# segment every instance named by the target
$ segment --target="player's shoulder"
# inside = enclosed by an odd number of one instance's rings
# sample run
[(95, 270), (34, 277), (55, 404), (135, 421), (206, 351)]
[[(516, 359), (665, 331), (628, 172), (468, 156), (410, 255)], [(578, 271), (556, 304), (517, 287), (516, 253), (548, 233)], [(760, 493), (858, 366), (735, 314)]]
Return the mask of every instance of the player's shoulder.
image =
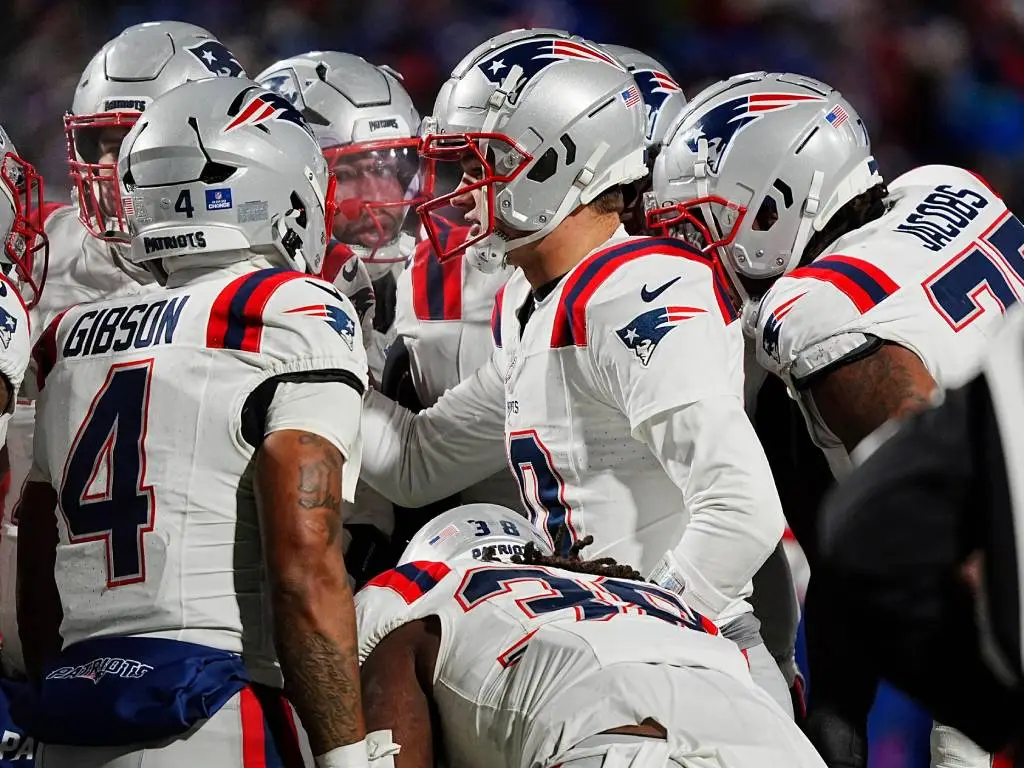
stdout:
[(717, 318), (729, 325), (738, 316), (728, 294), (724, 277), (712, 259), (686, 243), (674, 238), (637, 237), (617, 241), (591, 254), (572, 271), (562, 286), (552, 339), (553, 346), (585, 345), (588, 334), (619, 326), (641, 316), (657, 324), (659, 313)]
[(280, 360), (321, 360), (340, 357), (366, 357), (360, 341), (356, 311), (350, 300), (331, 284), (314, 276), (282, 268), (268, 268), (216, 281), (214, 293), (208, 297), (210, 305), (206, 336), (206, 347), (259, 354), (272, 366)]
[[(858, 308), (845, 298), (833, 282), (806, 274), (797, 274), (779, 279), (759, 302), (755, 322), (756, 353), (759, 363), (766, 368), (777, 373), (789, 368), (804, 349), (826, 338), (859, 316)], [(831, 275), (825, 272), (827, 264), (820, 267), (823, 275)]]
[(940, 164), (931, 164), (914, 168), (900, 175), (888, 187), (890, 191), (919, 189), (923, 191), (949, 186), (958, 189), (972, 189), (988, 197), (998, 198), (999, 196), (982, 176), (971, 170), (956, 166)]
[(438, 615), (455, 591), (451, 584), (461, 578), (462, 571), (459, 565), (433, 561), (414, 561), (402, 564), (380, 574), (366, 584), (355, 596), (360, 662), (364, 661), (380, 641), (392, 632), (407, 623), (431, 615)]

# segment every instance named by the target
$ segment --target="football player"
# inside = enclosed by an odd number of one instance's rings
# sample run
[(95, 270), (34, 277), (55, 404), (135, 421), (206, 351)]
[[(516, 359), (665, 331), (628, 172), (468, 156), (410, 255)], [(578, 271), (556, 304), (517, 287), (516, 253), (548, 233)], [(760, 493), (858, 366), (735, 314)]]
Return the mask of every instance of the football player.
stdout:
[[(333, 51), (315, 51), (277, 62), (257, 76), (257, 81), (293, 102), (311, 124), (336, 179), (337, 213), (322, 276), (351, 298), (360, 315), (372, 382), (381, 385), (387, 352), (397, 334), (397, 286), (407, 261), (412, 257), (415, 239), (402, 229), (411, 206), (423, 201), (424, 185), (430, 181), (418, 152), (420, 116), (402, 85), (400, 75), (389, 67), (372, 65), (359, 56)], [(353, 507), (346, 510), (345, 551), (350, 571), (358, 584), (394, 563), (389, 540), (396, 524), (391, 503), (360, 482)]]
[[(780, 666), (787, 681), (793, 690), (795, 703), (802, 712), (802, 683), (795, 663), (795, 649), (799, 618), (797, 592), (789, 562), (789, 551), (781, 543), (755, 576), (752, 600), (756, 614), (761, 623), (761, 633), (766, 645)], [(643, 96), (647, 114), (647, 165), (651, 170), (672, 124), (685, 107), (686, 98), (681, 88), (664, 65), (642, 51), (623, 46), (604, 44), (604, 48), (626, 64)], [(627, 200), (622, 220), (627, 232), (634, 235), (658, 233), (647, 230), (643, 199), (651, 189), (652, 177), (649, 173), (630, 188), (623, 187)], [(745, 361), (745, 389), (749, 390), (751, 383), (750, 368), (755, 362), (748, 357)], [(745, 394), (748, 410), (755, 425), (756, 399)], [(774, 454), (766, 447), (770, 467)], [(759, 437), (765, 442), (766, 435), (758, 428)], [(799, 552), (794, 540), (791, 545)]]
[(448, 766), (566, 766), (585, 768), (615, 765), (744, 766), (825, 766), (796, 725), (752, 679), (740, 650), (721, 636), (713, 623), (693, 610), (676, 593), (645, 582), (635, 570), (608, 560), (582, 561), (577, 553), (592, 537), (577, 540), (567, 556), (555, 556), (549, 541), (511, 510), (490, 504), (471, 504), (444, 513), (416, 534), (396, 568), (377, 577), (356, 596), (367, 727), (390, 731), (402, 750), (394, 757), (397, 768), (433, 768), (437, 743)]
[(352, 598), (340, 548), (340, 501), (351, 498), (359, 468), (361, 396), (366, 385), (366, 361), (351, 302), (328, 283), (308, 276), (321, 271), (333, 210), (333, 180), (309, 125), (287, 100), (244, 78), (211, 78), (178, 87), (149, 104), (120, 148), (117, 177), (132, 237), (129, 260), (150, 271), (164, 289), (72, 307), (52, 321), (35, 347), (40, 381), (34, 463), (22, 508), (18, 566), (20, 629), (31, 678), (40, 689), (30, 732), (45, 744), (40, 755), (47, 765), (249, 765), (277, 761), (298, 764), (300, 746), (281, 684), (304, 725), (318, 766), (367, 765), (358, 684)]
[(492, 320), (493, 356), (474, 375), (444, 394), (434, 406), (415, 415), (371, 391), (362, 423), (367, 434), (364, 479), (396, 503), (414, 506), (441, 498), (497, 471), (507, 458), (533, 522), (550, 540), (563, 523), (569, 527), (568, 545), (591, 533), (600, 553), (635, 560), (661, 584), (681, 592), (747, 650), (756, 676), (788, 707), (789, 695), (776, 665), (763, 647), (748, 601), (751, 577), (780, 540), (784, 522), (773, 480), (742, 403), (742, 334), (712, 261), (679, 240), (628, 237), (620, 222), (623, 203), (620, 187), (644, 176), (646, 123), (642, 98), (625, 66), (595, 44), (564, 32), (517, 30), (488, 41), (468, 55), (441, 89), (423, 151), (436, 159), (457, 159), (464, 175), (460, 188), (419, 208), (440, 260), (450, 257), (434, 217), (452, 203), (464, 209), (472, 231), (462, 247), (475, 246), (478, 259), (517, 268), (497, 296)]
[[(12, 141), (0, 126), (0, 257), (0, 367), (0, 445), (5, 442), (21, 385), (30, 359), (30, 311), (36, 304), (45, 284), (49, 243), (43, 228), (43, 182), (32, 166), (20, 157)], [(12, 760), (32, 759), (31, 741), (22, 741), (23, 734), (12, 723), (6, 712), (6, 697), (14, 681), (3, 681), (3, 689), (0, 693), (0, 725), (6, 732), (0, 746), (0, 766)], [(16, 651), (20, 645), (5, 638), (0, 657)], [(10, 581), (5, 584), (13, 596), (14, 572), (3, 576)]]
[[(761, 365), (784, 381), (803, 412), (809, 432), (840, 479), (849, 471), (853, 451), (888, 421), (927, 407), (943, 389), (961, 385), (977, 370), (987, 341), (1001, 324), (1004, 312), (1024, 290), (1024, 227), (986, 183), (968, 170), (945, 165), (915, 168), (886, 186), (871, 153), (868, 131), (852, 105), (829, 85), (800, 75), (750, 73), (712, 85), (691, 101), (655, 164), (654, 191), (658, 203), (648, 220), (683, 234), (725, 265), (732, 289), (745, 303), (745, 314)], [(954, 733), (941, 729), (932, 758), (941, 766), (947, 758), (987, 766), (989, 757)], [(827, 689), (861, 688), (864, 708), (870, 705), (875, 687), (863, 675), (832, 684), (831, 673), (815, 663), (817, 705), (827, 700)], [(814, 587), (807, 619), (813, 624)], [(823, 664), (834, 656), (823, 647)]]
[[(75, 92), (72, 109), (64, 118), (68, 145), (70, 173), (74, 191), (72, 206), (46, 206), (45, 228), (52, 247), (45, 292), (30, 300), (34, 341), (55, 315), (76, 303), (138, 293), (153, 280), (149, 272), (128, 261), (124, 214), (116, 187), (115, 166), (121, 140), (150, 102), (161, 94), (186, 81), (211, 77), (242, 75), (242, 68), (232, 54), (205, 29), (181, 22), (161, 21), (131, 26), (104, 45), (85, 68)], [(5, 499), (0, 546), (0, 629), (5, 639), (4, 672), (20, 674), (24, 672), (15, 619), (14, 590), (14, 555), (17, 532), (17, 504), (30, 466), (34, 411), (34, 377), (29, 377), (18, 412), (13, 418), (7, 446), (12, 477)], [(184, 216), (195, 213), (182, 207), (182, 201), (170, 201)]]
[[(402, 229), (411, 206), (425, 200), (423, 185), (427, 179), (418, 151), (420, 118), (401, 82), (401, 76), (390, 67), (373, 65), (356, 55), (332, 51), (315, 51), (279, 61), (261, 72), (255, 80), (291, 100), (310, 122), (337, 180), (336, 192), (338, 209), (322, 277), (332, 281), (351, 281), (359, 261), (366, 267), (373, 285), (372, 296), (375, 300), (373, 344), (367, 346), (371, 375), (380, 382), (386, 350), (394, 338), (396, 279), (411, 256), (416, 241)], [(372, 298), (369, 293), (353, 293), (349, 285), (339, 285), (360, 307)]]
[(20, 157), (12, 140), (0, 125), (0, 244), (0, 376), (0, 445), (5, 441), (9, 423), (30, 358), (30, 312), (38, 302), (47, 275), (49, 243), (42, 224), (43, 210), (43, 181), (32, 165)]

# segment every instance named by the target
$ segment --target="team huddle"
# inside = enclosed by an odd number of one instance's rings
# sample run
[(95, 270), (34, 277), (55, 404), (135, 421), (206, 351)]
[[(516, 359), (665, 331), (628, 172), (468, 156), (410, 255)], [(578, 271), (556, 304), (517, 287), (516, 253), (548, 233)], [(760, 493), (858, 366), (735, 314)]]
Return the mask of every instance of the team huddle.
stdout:
[[(830, 86), (799, 74), (738, 74), (687, 98), (662, 65), (641, 52), (546, 29), (506, 31), (466, 54), (421, 120), (396, 71), (341, 52), (311, 52), (280, 61), (255, 77), (207, 30), (177, 21), (134, 25), (106, 44), (86, 67), (65, 120), (73, 194), (69, 204), (43, 203), (43, 181), (0, 129), (4, 277), (0, 283), (1, 438), (9, 466), (0, 551), (0, 658), (7, 715), (0, 760), (50, 766), (259, 766), (353, 768), (670, 766), (747, 768), (838, 765), (818, 738), (805, 737), (801, 675), (793, 659), (799, 609), (781, 541), (788, 516), (753, 415), (764, 382), (781, 382), (838, 481), (903, 417), (925, 409), (976, 373), (1006, 311), (1024, 292), (1024, 226), (979, 176), (954, 166), (923, 166), (886, 183), (855, 107)], [(992, 756), (955, 730), (935, 723), (932, 765), (989, 766)]]

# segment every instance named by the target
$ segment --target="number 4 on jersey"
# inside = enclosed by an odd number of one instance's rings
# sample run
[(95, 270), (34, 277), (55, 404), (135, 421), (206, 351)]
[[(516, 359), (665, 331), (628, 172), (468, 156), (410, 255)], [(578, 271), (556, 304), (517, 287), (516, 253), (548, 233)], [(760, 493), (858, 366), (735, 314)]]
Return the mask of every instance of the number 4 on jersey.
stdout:
[(60, 491), (60, 506), (72, 544), (94, 541), (105, 542), (108, 588), (143, 582), (146, 576), (143, 536), (154, 529), (155, 499), (153, 488), (145, 484), (146, 462), (145, 444), (153, 359), (112, 365), (79, 429), (68, 456)]

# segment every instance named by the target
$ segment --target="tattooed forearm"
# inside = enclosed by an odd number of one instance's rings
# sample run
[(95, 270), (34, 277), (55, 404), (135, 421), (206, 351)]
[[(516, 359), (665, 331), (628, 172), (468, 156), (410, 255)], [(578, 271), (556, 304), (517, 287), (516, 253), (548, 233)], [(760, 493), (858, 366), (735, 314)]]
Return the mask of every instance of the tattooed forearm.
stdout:
[(288, 611), (282, 611), (286, 616), (278, 616), (278, 652), (286, 682), (285, 693), (295, 708), (308, 733), (314, 754), (320, 754), (341, 745), (360, 741), (365, 734), (360, 696), (358, 657), (357, 649), (350, 645), (340, 645), (317, 630), (307, 631), (297, 629), (295, 623), (288, 623), (295, 616), (287, 617)]
[(868, 435), (888, 420), (902, 417), (929, 407), (936, 383), (920, 359), (911, 351), (898, 345), (887, 343), (867, 357), (831, 371), (811, 386), (811, 393), (815, 404), (824, 422), (850, 452)]
[(342, 527), (340, 503), (343, 459), (338, 449), (326, 439), (300, 431), (281, 431), (266, 437), (257, 458), (255, 484), (275, 627), (275, 641), (289, 697), (304, 722), (315, 755), (361, 739), (365, 736), (358, 683), (357, 638), (354, 605), (340, 546)]

